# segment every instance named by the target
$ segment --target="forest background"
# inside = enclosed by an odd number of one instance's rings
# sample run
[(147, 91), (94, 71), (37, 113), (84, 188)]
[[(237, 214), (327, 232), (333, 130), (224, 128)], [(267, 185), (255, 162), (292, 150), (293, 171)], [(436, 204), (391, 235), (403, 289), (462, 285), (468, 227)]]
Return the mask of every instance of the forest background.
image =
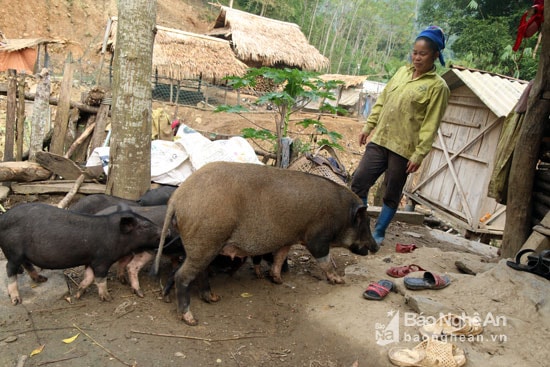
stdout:
[[(444, 52), (447, 67), (453, 64), (483, 70), (527, 80), (534, 79), (539, 59), (534, 54), (538, 36), (524, 39), (518, 52), (512, 51), (521, 17), (533, 4), (533, 0), (478, 0), (301, 0), (235, 0), (232, 7), (267, 17), (298, 24), (311, 44), (330, 60), (330, 73), (356, 75), (368, 75), (370, 80), (387, 81), (407, 59), (415, 36), (428, 25), (437, 25), (443, 28), (447, 38), (447, 46)], [(443, 73), (447, 69), (439, 67), (439, 72)]]

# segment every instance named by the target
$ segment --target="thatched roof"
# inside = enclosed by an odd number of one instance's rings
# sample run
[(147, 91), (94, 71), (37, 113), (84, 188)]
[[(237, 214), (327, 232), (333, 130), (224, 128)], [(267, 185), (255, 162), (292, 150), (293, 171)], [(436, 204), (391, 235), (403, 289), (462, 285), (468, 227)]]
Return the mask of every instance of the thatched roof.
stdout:
[(31, 38), (27, 39), (3, 39), (0, 43), (0, 52), (12, 52), (28, 48), (33, 48), (38, 45), (52, 43), (64, 43), (66, 41), (43, 38)]
[(228, 42), (214, 37), (205, 36), (158, 26), (153, 51), (153, 67), (157, 69), (159, 74), (177, 79), (181, 79), (199, 76), (208, 79), (220, 79), (229, 75), (243, 76), (246, 72), (247, 66), (236, 58)]
[(266, 66), (277, 66), (281, 65), (309, 70), (318, 71), (328, 66), (329, 60), (324, 56), (313, 46), (309, 44), (307, 39), (296, 24), (279, 21), (259, 16), (224, 6), (220, 6), (221, 10), (213, 29), (207, 34), (219, 36), (232, 41), (233, 49), (238, 58), (248, 64)]
[(343, 82), (342, 86), (347, 89), (347, 88), (360, 86), (362, 88), (364, 81), (368, 80), (368, 76), (364, 75), (354, 75), (332, 74), (323, 74), (318, 77), (324, 81), (329, 81), (338, 80)]
[[(233, 75), (243, 76), (246, 72), (247, 66), (236, 58), (228, 41), (217, 38), (160, 26), (156, 26), (157, 31), (153, 48), (153, 69), (157, 70), (160, 76), (176, 79), (196, 78), (202, 75), (202, 78), (210, 80), (219, 80), (226, 76)], [(113, 52), (116, 42), (116, 32), (117, 18), (113, 16), (108, 45), (109, 52)]]

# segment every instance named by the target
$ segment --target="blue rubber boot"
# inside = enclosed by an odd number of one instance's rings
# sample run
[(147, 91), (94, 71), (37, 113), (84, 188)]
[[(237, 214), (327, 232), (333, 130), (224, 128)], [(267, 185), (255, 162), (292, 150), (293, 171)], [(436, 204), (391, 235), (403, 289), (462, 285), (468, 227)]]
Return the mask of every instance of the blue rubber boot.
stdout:
[(389, 224), (396, 213), (397, 209), (393, 209), (389, 207), (384, 204), (378, 217), (373, 234), (373, 237), (378, 245), (381, 245), (383, 241), (385, 236), (385, 232)]

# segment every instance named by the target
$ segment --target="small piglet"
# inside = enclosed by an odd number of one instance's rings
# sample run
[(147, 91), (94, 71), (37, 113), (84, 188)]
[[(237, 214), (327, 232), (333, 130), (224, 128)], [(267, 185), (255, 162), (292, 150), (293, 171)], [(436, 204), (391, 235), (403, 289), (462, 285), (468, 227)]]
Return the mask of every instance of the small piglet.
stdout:
[(8, 291), (12, 303), (16, 305), (22, 302), (18, 291), (17, 280), (18, 271), (22, 265), (35, 282), (43, 282), (48, 279), (38, 273), (33, 265), (47, 269), (64, 269), (83, 265), (86, 266), (84, 278), (79, 286), (76, 298), (80, 298), (83, 291), (96, 279), (100, 300), (111, 300), (106, 283), (106, 278), (109, 268), (120, 258), (134, 251), (150, 246), (157, 247), (162, 229), (149, 220), (121, 206), (121, 210), (108, 215), (96, 216), (77, 213), (40, 203), (29, 203), (16, 206), (0, 216), (0, 246), (7, 260)]

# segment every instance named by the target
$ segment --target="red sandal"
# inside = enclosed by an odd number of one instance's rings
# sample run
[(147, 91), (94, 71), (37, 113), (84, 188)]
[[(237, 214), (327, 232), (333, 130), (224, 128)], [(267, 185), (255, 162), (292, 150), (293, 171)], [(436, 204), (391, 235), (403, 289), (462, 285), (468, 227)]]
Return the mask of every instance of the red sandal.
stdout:
[(381, 300), (392, 290), (394, 286), (393, 282), (383, 279), (375, 283), (370, 283), (369, 285), (363, 294), (363, 297), (370, 300)]
[(396, 246), (396, 252), (401, 253), (409, 253), (413, 251), (418, 248), (416, 245), (412, 244), (401, 244), (397, 243)]
[(409, 265), (397, 267), (393, 267), (389, 268), (386, 272), (389, 276), (396, 278), (400, 278), (405, 276), (409, 274), (410, 273), (420, 271), (425, 271), (425, 269), (424, 269), (418, 265), (414, 264)]
[(451, 282), (450, 278), (446, 275), (440, 275), (430, 272), (426, 271), (422, 278), (410, 277), (404, 277), (404, 283), (405, 287), (412, 290), (416, 290), (431, 289), (435, 290), (444, 288), (448, 286)]

